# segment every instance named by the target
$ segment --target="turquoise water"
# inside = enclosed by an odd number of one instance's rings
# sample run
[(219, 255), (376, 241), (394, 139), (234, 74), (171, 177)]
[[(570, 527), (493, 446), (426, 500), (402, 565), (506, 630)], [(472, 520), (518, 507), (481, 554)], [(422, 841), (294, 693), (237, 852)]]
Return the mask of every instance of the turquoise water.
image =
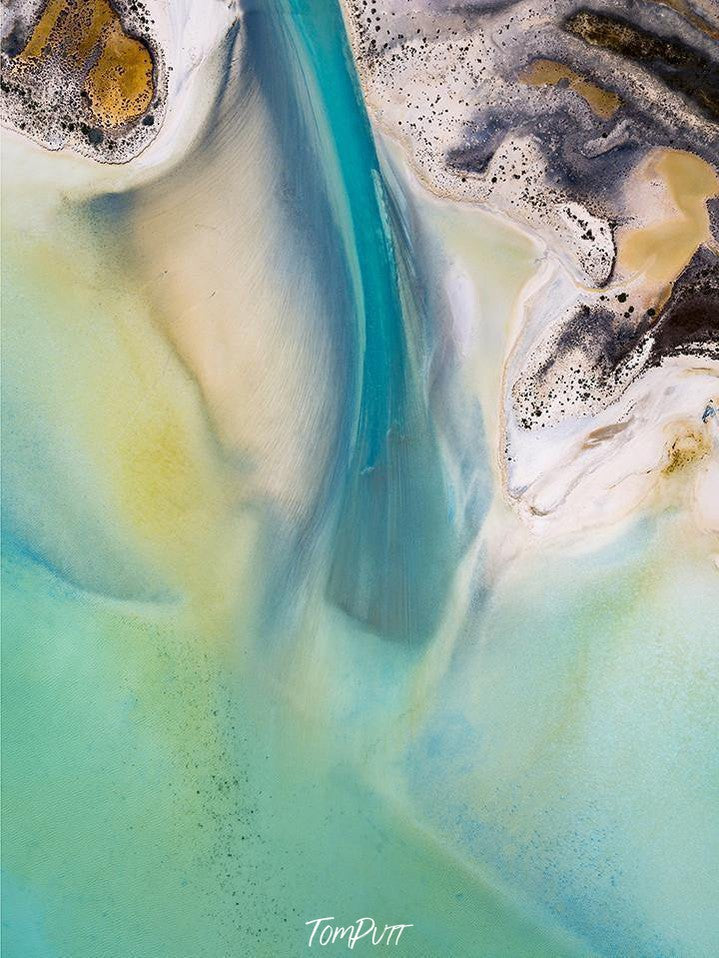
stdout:
[[(277, 520), (277, 508), (236, 495), (198, 388), (153, 321), (154, 261), (144, 273), (133, 243), (150, 187), (75, 205), (63, 195), (56, 215), (43, 206), (47, 186), (5, 197), (3, 440), (14, 466), (6, 472), (2, 626), (4, 952), (12, 958), (268, 958), (306, 954), (309, 920), (331, 914), (344, 926), (362, 916), (413, 924), (392, 953), (419, 958), (711, 954), (716, 763), (710, 759), (717, 721), (713, 621), (697, 612), (715, 607), (714, 569), (692, 552), (677, 517), (639, 523), (597, 552), (542, 554), (490, 583), (479, 559), (453, 634), (441, 626), (464, 543), (477, 528), (457, 526), (444, 456), (415, 373), (433, 356), (423, 262), (397, 190), (379, 163), (337, 5), (324, 0), (278, 0), (255, 9), (223, 52), (229, 62), (246, 42), (246, 57), (228, 77), (188, 178), (211, 152), (224, 172), (237, 160), (249, 90), (258, 89), (272, 119), (282, 187), (295, 232), (279, 241), (309, 248), (322, 278), (328, 337), (347, 368), (335, 386), (341, 412), (323, 488), (310, 518)], [(490, 499), (488, 452), (482, 429), (466, 429), (463, 468), (469, 480), (483, 477), (472, 522), (478, 524)], [(526, 269), (528, 249), (505, 238), (503, 269)]]
[(388, 922), (413, 922), (416, 926), (393, 952), (437, 958), (451, 944), (453, 956), (580, 954), (523, 913), (520, 905), (490, 889), (399, 815), (392, 814), (318, 732), (301, 728), (279, 705), (269, 711), (260, 679), (235, 679), (202, 647), (181, 614), (110, 601), (73, 590), (23, 558), (8, 554), (4, 566), (3, 645), (4, 786), (3, 791), (4, 953), (13, 957), (144, 958), (304, 955), (307, 919), (333, 914), (346, 924), (366, 914)]
[(338, 4), (311, 0), (290, 0), (273, 5), (279, 34), (285, 39), (298, 102), (303, 103), (317, 126), (319, 154), (315, 159), (324, 166), (327, 189), (339, 224), (352, 279), (356, 352), (359, 363), (358, 378), (360, 385), (358, 420), (355, 439), (359, 469), (374, 468), (385, 454), (388, 431), (393, 428), (403, 429), (406, 424), (408, 389), (406, 362), (407, 347), (391, 228), (387, 218), (387, 197), (369, 124), (350, 53)]
[[(412, 644), (426, 642), (439, 620), (464, 529), (456, 530), (452, 524), (450, 498), (424, 396), (411, 371), (425, 359), (410, 352), (410, 332), (423, 322), (421, 295), (402, 276), (413, 271), (400, 217), (385, 185), (338, 5), (310, 0), (295, 0), (273, 5), (258, 16), (260, 29), (270, 32), (259, 57), (258, 72), (284, 96), (291, 87), (302, 116), (303, 134), (313, 146), (312, 164), (320, 173), (342, 244), (351, 297), (347, 357), (356, 372), (346, 391), (344, 449), (340, 454), (335, 495), (340, 507), (327, 595), (341, 608), (385, 635)], [(283, 148), (291, 155), (298, 129), (293, 125), (284, 131)], [(277, 52), (286, 49), (284, 68), (277, 69)], [(249, 24), (250, 46), (254, 47), (253, 26)]]
[[(53, 219), (30, 190), (7, 198), (6, 247), (13, 255), (4, 268), (6, 441), (18, 465), (3, 498), (13, 533), (5, 539), (3, 570), (3, 785), (4, 953), (15, 958), (183, 958), (304, 954), (309, 919), (330, 913), (346, 924), (366, 914), (381, 920), (416, 924), (395, 953), (428, 956), (444, 954), (449, 940), (456, 956), (516, 952), (552, 956), (576, 952), (523, 903), (473, 875), (398, 809), (393, 810), (343, 751), (341, 740), (285, 705), (282, 687), (268, 686), (260, 633), (251, 639), (259, 653), (249, 666), (241, 655), (250, 638), (213, 610), (190, 604), (164, 582), (186, 567), (185, 543), (198, 541), (195, 526), (186, 526), (186, 483), (200, 500), (219, 496), (211, 467), (205, 476), (176, 444), (198, 426), (197, 396), (147, 321), (140, 295), (131, 290), (132, 258), (123, 259), (130, 220), (143, 195), (115, 196)], [(406, 318), (384, 187), (337, 7), (322, 3), (268, 6), (257, 25), (273, 47), (263, 78), (297, 103), (278, 136), (304, 138), (305, 165), (315, 164), (316, 192), (306, 197), (308, 223), (320, 208), (330, 210), (329, 240), (339, 238), (334, 304), (342, 313), (337, 331), (355, 368), (327, 511), (339, 504), (339, 561), (352, 560), (334, 573), (332, 591), (360, 619), (368, 606), (383, 609), (379, 626), (414, 639), (406, 606), (433, 605), (435, 593), (422, 565), (436, 552), (427, 535), (447, 523), (426, 417), (406, 373)], [(110, 439), (146, 414), (163, 439), (129, 469), (133, 484), (114, 493), (126, 451)], [(151, 530), (180, 556), (167, 563), (157, 550), (140, 548)], [(164, 424), (166, 393), (174, 388), (182, 411)], [(28, 216), (47, 219), (37, 241), (21, 227)], [(429, 523), (425, 546), (406, 541), (408, 520), (412, 536)], [(381, 705), (388, 670), (380, 664), (375, 692)], [(362, 567), (364, 607), (352, 590)], [(202, 579), (208, 553), (195, 559)], [(146, 371), (137, 356), (153, 354)], [(263, 589), (261, 568), (251, 582)]]

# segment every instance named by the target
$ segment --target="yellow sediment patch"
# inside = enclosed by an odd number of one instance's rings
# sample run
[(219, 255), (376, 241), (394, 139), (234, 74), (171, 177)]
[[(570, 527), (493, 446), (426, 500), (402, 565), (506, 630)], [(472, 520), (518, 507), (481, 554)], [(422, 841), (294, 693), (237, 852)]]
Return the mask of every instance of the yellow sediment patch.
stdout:
[(610, 119), (623, 103), (620, 97), (611, 91), (606, 90), (578, 74), (566, 65), (560, 62), (547, 59), (539, 59), (534, 61), (519, 75), (519, 79), (528, 86), (553, 86), (564, 80), (572, 91), (583, 98), (596, 115), (603, 119)]
[(36, 25), (26, 46), (17, 59), (21, 62), (50, 55), (73, 60), (82, 65), (92, 52), (100, 37), (103, 29), (119, 19), (108, 0), (50, 0)]
[(706, 457), (710, 450), (710, 445), (706, 436), (694, 428), (689, 430), (675, 438), (672, 442), (668, 450), (666, 463), (662, 469), (662, 474), (666, 476), (682, 470), (692, 463)]
[(626, 230), (618, 235), (618, 272), (624, 276), (641, 275), (647, 285), (666, 297), (679, 273), (685, 268), (700, 245), (712, 242), (708, 210), (706, 204), (708, 199), (719, 194), (719, 180), (715, 170), (705, 161), (691, 153), (664, 149), (653, 153), (641, 174), (646, 180), (659, 179), (664, 185), (674, 208), (667, 217), (665, 205), (657, 204), (661, 219), (643, 227)]
[(19, 64), (32, 67), (33, 63), (55, 60), (60, 68), (84, 77), (82, 86), (90, 99), (91, 109), (99, 125), (107, 127), (119, 126), (141, 116), (151, 104), (154, 91), (152, 58), (146, 44), (126, 33), (117, 13), (108, 0), (49, 0), (25, 47), (17, 58)]
[(198, 492), (207, 486), (206, 478), (199, 467), (197, 455), (192, 453), (192, 444), (184, 426), (170, 409), (165, 409), (162, 416), (144, 417), (140, 420), (141, 427), (127, 433), (127, 443), (119, 462), (118, 478), (125, 509), (150, 538), (171, 542), (173, 538), (182, 538), (189, 533), (192, 539), (192, 520), (201, 512), (204, 525), (208, 517), (199, 506)]
[(93, 112), (104, 126), (116, 126), (141, 116), (150, 105), (153, 93), (152, 72), (152, 62), (149, 52), (143, 44), (125, 34), (119, 22), (115, 21), (107, 29), (100, 59), (87, 75), (85, 89), (90, 98)]
[(60, 15), (67, 10), (68, 0), (50, 0), (36, 25), (27, 44), (18, 57), (21, 62), (38, 58), (43, 55), (53, 33), (56, 29)]

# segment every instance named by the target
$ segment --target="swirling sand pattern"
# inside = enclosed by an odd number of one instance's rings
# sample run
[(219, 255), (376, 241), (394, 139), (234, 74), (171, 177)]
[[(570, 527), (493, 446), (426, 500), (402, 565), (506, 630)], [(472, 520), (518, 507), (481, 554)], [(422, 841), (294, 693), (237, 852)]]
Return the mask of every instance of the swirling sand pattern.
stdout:
[(414, 957), (713, 956), (719, 935), (717, 798), (719, 559), (716, 6), (703, 2), (404, 3), (397, 0), (127, 3), (9, 3), (4, 29), (3, 308), (3, 936), (8, 955), (72, 958), (208, 958), (305, 954), (309, 921), (321, 915), (412, 923), (392, 952)]

